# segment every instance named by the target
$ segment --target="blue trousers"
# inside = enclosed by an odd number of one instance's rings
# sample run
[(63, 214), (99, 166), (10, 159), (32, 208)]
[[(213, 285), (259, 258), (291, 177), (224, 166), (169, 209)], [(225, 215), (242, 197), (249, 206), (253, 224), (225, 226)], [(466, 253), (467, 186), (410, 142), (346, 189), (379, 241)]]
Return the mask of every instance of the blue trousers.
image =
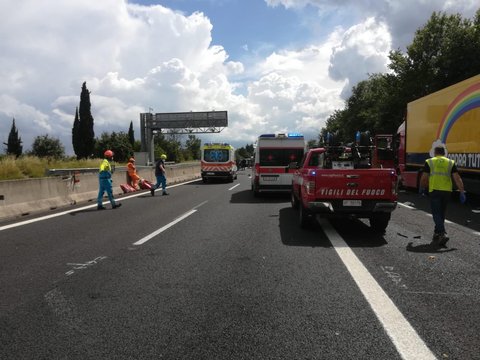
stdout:
[(159, 174), (161, 175), (156, 175), (156, 183), (154, 186), (155, 189), (160, 188), (158, 187), (162, 186), (163, 193), (164, 192), (166, 191), (166, 176), (163, 174)]
[(97, 204), (98, 206), (102, 206), (102, 202), (104, 193), (106, 192), (109, 200), (112, 206), (116, 205), (115, 204), (115, 201), (113, 196), (112, 187), (112, 180), (110, 179), (99, 179), (99, 191), (97, 199)]
[(444, 224), (445, 220), (445, 215), (448, 201), (451, 195), (451, 192), (447, 191), (434, 190), (429, 193), (430, 199), (431, 210), (433, 219), (435, 226), (434, 232), (437, 234), (445, 234), (445, 228)]

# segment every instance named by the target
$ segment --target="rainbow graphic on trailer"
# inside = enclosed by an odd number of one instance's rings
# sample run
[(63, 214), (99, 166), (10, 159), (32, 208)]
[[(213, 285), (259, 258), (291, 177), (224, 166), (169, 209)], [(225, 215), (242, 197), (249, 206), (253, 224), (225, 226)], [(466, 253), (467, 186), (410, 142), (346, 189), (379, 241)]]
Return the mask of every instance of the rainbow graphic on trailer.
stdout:
[(480, 107), (480, 83), (476, 83), (468, 88), (457, 96), (454, 100), (449, 106), (442, 119), (439, 126), (437, 134), (437, 139), (441, 141), (442, 144), (446, 144), (447, 137), (449, 132), (456, 121), (464, 114), (469, 111)]

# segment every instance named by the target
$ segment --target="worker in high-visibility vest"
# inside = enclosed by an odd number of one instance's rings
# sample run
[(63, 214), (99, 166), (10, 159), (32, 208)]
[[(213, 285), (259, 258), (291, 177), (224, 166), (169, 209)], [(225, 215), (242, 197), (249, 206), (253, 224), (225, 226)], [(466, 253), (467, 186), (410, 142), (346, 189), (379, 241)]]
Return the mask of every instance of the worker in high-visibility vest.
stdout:
[(445, 148), (441, 146), (434, 147), (434, 157), (430, 158), (426, 160), (421, 180), (421, 185), (420, 192), (423, 193), (428, 186), (432, 216), (435, 226), (431, 245), (436, 246), (445, 247), (450, 238), (446, 234), (444, 222), (445, 222), (445, 215), (448, 201), (451, 196), (453, 188), (452, 177), (456, 186), (460, 192), (460, 199), (461, 203), (465, 203), (466, 199), (464, 185), (454, 161), (445, 156)]
[(106, 192), (113, 209), (120, 207), (122, 203), (116, 203), (113, 196), (112, 185), (112, 172), (110, 162), (112, 160), (114, 153), (110, 150), (106, 150), (104, 153), (104, 159), (100, 165), (99, 170), (99, 191), (97, 199), (97, 210), (105, 210), (106, 208), (104, 207), (102, 202), (104, 193)]

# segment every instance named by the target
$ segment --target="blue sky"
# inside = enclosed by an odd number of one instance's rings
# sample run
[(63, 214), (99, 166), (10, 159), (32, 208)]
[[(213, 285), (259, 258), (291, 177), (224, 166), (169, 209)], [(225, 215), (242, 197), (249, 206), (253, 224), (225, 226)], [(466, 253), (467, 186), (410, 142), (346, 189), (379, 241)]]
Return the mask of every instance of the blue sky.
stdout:
[(212, 38), (214, 44), (221, 44), (233, 59), (242, 59), (245, 54), (245, 44), (252, 51), (268, 52), (290, 43), (305, 43), (308, 39), (302, 39), (306, 32), (305, 26), (299, 18), (297, 11), (288, 10), (281, 6), (274, 7), (268, 6), (265, 2), (257, 0), (232, 0), (214, 1), (204, 0), (190, 1), (186, 0), (142, 1), (136, 1), (147, 5), (158, 4), (190, 14), (196, 11), (202, 11), (213, 23)]
[(403, 49), (412, 41), (415, 31), (427, 22), (433, 11), (443, 11), (471, 18), (479, 6), (476, 0), (444, 1), (440, 0), (205, 0), (21, 0), (2, 0), (0, 4), (0, 52), (0, 142), (6, 142), (14, 118), (25, 150), (30, 149), (35, 137), (47, 134), (61, 140), (68, 155), (72, 154), (71, 131), (82, 84), (86, 82), (90, 92), (95, 133), (127, 131), (131, 121), (139, 135), (139, 115), (151, 108), (156, 112), (228, 110), (229, 126), (219, 134), (201, 136), (204, 141), (230, 142), (237, 147), (252, 143), (260, 133), (280, 131), (303, 132), (309, 140), (316, 138), (330, 115), (342, 107), (353, 86), (373, 73), (388, 71), (388, 53), (393, 49)]

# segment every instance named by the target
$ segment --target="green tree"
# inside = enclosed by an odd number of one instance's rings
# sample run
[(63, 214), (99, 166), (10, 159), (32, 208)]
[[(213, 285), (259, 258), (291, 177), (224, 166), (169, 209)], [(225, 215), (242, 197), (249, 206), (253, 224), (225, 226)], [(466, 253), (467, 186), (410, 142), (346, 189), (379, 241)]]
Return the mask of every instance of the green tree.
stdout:
[(167, 161), (182, 162), (184, 158), (179, 135), (174, 133), (166, 133), (168, 134), (161, 133), (157, 133), (154, 138), (154, 145), (155, 143), (154, 151), (155, 159), (159, 158), (161, 154), (167, 154)]
[(133, 127), (133, 123), (131, 120), (128, 132), (129, 141), (132, 146), (133, 149), (135, 145), (135, 140)]
[(425, 26), (417, 30), (412, 44), (407, 47), (407, 53), (403, 54), (399, 51), (393, 52), (390, 57), (392, 62), (390, 66), (401, 80), (405, 89), (410, 95), (409, 101), (429, 94), (480, 73), (480, 10), (478, 10), (473, 21), (468, 19), (463, 19), (460, 14), (450, 15), (434, 12)]
[(78, 128), (80, 151), (76, 154), (78, 158), (87, 158), (92, 156), (94, 151), (95, 145), (94, 120), (91, 111), (90, 93), (86, 86), (86, 82), (83, 82), (82, 89), (80, 97), (79, 114), (79, 124)]
[(133, 149), (131, 143), (130, 143), (128, 134), (124, 132), (118, 132), (120, 133), (113, 132), (111, 133), (103, 132), (100, 138), (96, 140), (94, 153), (96, 157), (104, 158), (103, 157), (104, 152), (108, 149), (114, 151), (114, 160), (121, 162), (127, 162), (129, 157), (133, 156)]
[(237, 159), (247, 159), (253, 156), (254, 152), (254, 148), (253, 144), (248, 144), (244, 147), (243, 147), (236, 149), (236, 154), (235, 154)]
[(31, 154), (35, 156), (42, 157), (49, 157), (57, 159), (61, 158), (65, 155), (63, 146), (58, 138), (50, 138), (48, 134), (44, 135), (38, 136), (34, 139), (34, 141), (32, 145), (32, 149)]
[(196, 135), (189, 134), (185, 144), (185, 147), (187, 151), (187, 154), (189, 154), (191, 158), (196, 160), (200, 159), (200, 157), (201, 139), (195, 136)]
[(310, 149), (318, 147), (318, 143), (317, 140), (313, 139), (312, 139), (307, 142), (307, 147)]
[(18, 157), (22, 155), (23, 148), (21, 139), (18, 135), (18, 131), (15, 124), (15, 119), (13, 118), (11, 129), (9, 134), (7, 143), (3, 144), (7, 146), (6, 149), (6, 153), (10, 155), (14, 155)]
[(387, 133), (394, 133), (406, 116), (407, 103), (480, 73), (480, 10), (478, 10), (473, 21), (463, 18), (459, 15), (447, 15), (443, 13), (434, 13), (424, 27), (417, 30), (412, 44), (407, 47), (407, 51), (404, 55), (400, 50), (392, 51), (389, 56), (391, 73), (370, 75), (368, 79), (360, 82), (352, 90), (352, 95), (347, 99), (344, 109), (335, 111), (327, 120), (326, 125), (321, 131), (318, 140), (323, 141), (327, 132), (335, 133), (340, 141), (347, 142), (353, 141), (354, 135), (357, 130), (364, 131), (369, 130), (372, 134)]
[(82, 144), (80, 130), (80, 121), (78, 111), (78, 107), (76, 107), (75, 117), (73, 126), (72, 131), (72, 143), (74, 152), (78, 158), (76, 159), (80, 159), (80, 155), (82, 152)]

